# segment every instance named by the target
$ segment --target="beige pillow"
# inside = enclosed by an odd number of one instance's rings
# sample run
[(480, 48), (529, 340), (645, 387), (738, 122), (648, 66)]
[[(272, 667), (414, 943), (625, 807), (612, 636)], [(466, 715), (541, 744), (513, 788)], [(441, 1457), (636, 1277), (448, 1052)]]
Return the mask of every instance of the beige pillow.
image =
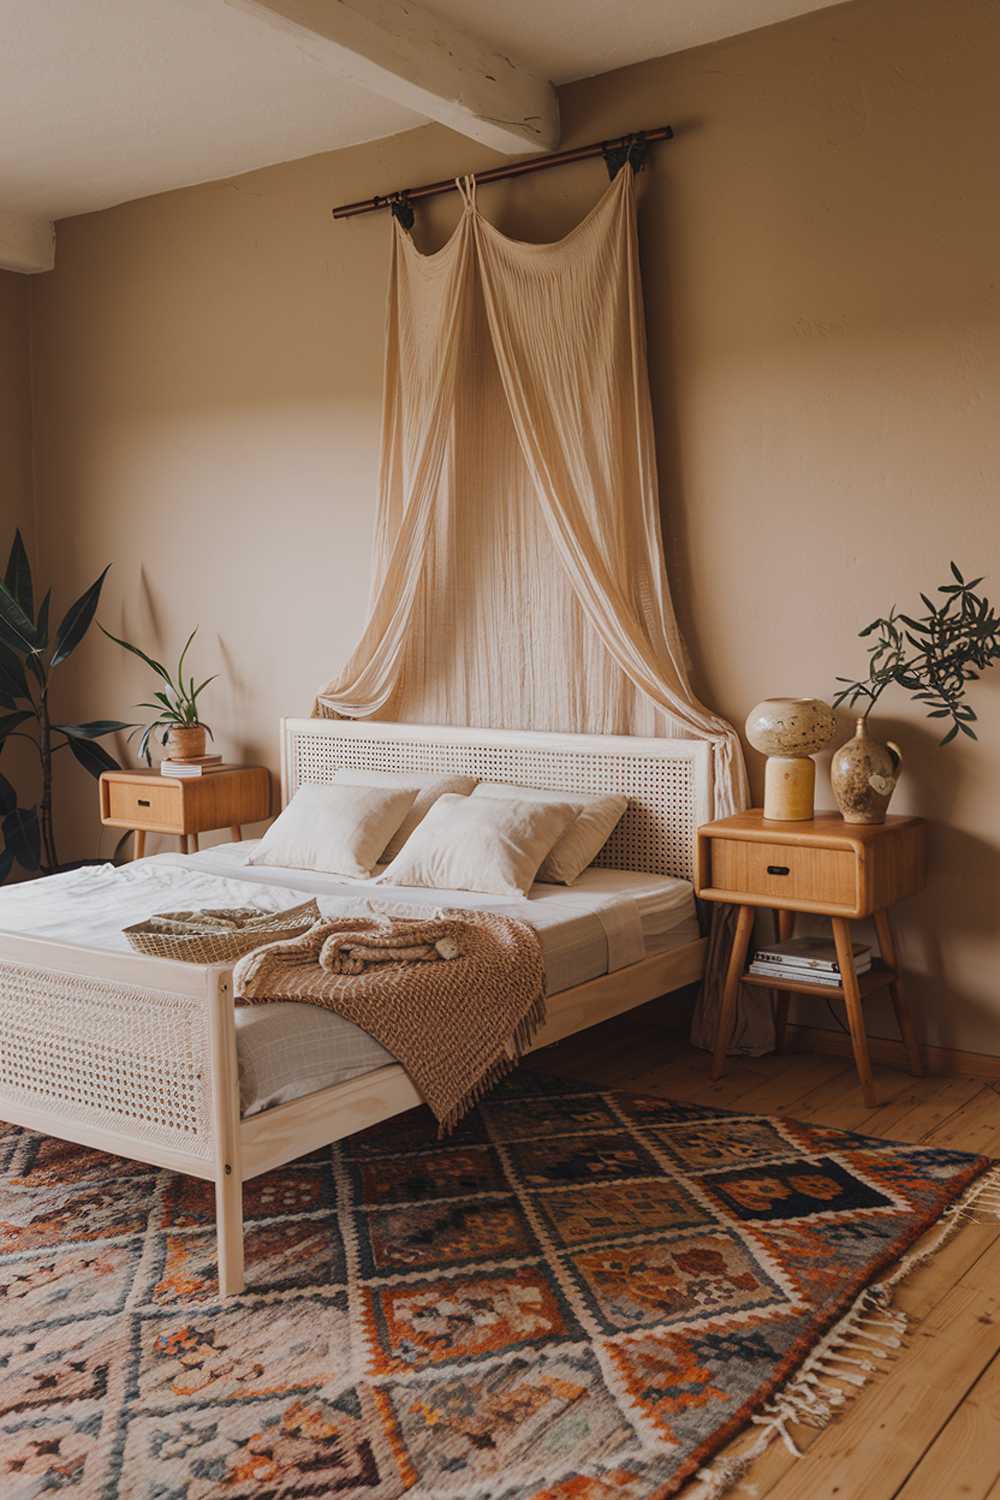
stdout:
[(254, 866), (273, 866), (319, 871), (360, 878), (369, 877), (385, 846), (410, 810), (417, 793), (412, 789), (368, 788), (330, 784), (301, 785), (283, 812), (270, 827), (247, 863)]
[(438, 798), (448, 792), (468, 797), (476, 786), (478, 778), (470, 776), (415, 772), (388, 772), (340, 767), (335, 773), (335, 784), (389, 787), (416, 790), (415, 801), (398, 829), (382, 852), (379, 863), (388, 863), (399, 853), (404, 844)]
[(440, 796), (397, 857), (378, 878), (380, 882), (404, 886), (422, 886), (445, 890), (466, 890), (506, 896), (527, 894), (543, 859), (573, 819), (577, 809), (565, 804), (466, 797), (447, 794)]
[(539, 882), (572, 885), (592, 863), (627, 809), (628, 799), (623, 795), (594, 795), (482, 782), (476, 786), (472, 796), (497, 799), (514, 799), (544, 803), (567, 804), (575, 808), (576, 816), (546, 858), (538, 872), (537, 878)]

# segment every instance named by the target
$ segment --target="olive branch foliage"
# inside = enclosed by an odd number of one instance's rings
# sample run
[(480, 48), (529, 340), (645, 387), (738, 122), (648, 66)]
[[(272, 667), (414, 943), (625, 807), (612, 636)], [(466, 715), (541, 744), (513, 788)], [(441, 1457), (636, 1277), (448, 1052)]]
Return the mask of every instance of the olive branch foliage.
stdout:
[(914, 700), (926, 704), (929, 719), (951, 719), (951, 725), (939, 743), (944, 746), (961, 734), (975, 741), (976, 712), (965, 700), (967, 684), (977, 681), (982, 671), (1000, 660), (1000, 619), (990, 601), (976, 592), (983, 577), (966, 580), (954, 562), (950, 562), (952, 580), (938, 587), (940, 602), (920, 593), (927, 613), (920, 616), (904, 614), (893, 605), (887, 616), (877, 618), (859, 632), (860, 638), (870, 638), (867, 675), (857, 679), (837, 677), (842, 686), (832, 699), (835, 708), (868, 700), (862, 716), (866, 719), (885, 690), (894, 682), (908, 691)]

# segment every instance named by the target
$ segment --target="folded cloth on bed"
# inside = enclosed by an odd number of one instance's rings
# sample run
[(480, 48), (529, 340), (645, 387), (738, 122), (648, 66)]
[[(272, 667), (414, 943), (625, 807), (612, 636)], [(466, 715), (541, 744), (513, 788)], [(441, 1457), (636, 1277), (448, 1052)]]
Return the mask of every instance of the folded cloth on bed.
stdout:
[(131, 946), (145, 955), (205, 964), (234, 961), (263, 944), (296, 936), (308, 930), (321, 916), (317, 903), (313, 900), (276, 912), (263, 912), (257, 907), (216, 908), (155, 914), (122, 930)]
[[(292, 1000), (331, 1009), (373, 1036), (403, 1067), (437, 1119), (442, 1134), (451, 1129), (477, 1100), (517, 1063), (545, 1018), (542, 947), (536, 932), (524, 922), (486, 912), (444, 913), (422, 922), (379, 914), (322, 919), (300, 936), (267, 944), (242, 958), (234, 969), (234, 992), (239, 1004)], [(351, 952), (396, 946), (399, 951), (443, 942), (456, 944), (459, 953), (445, 961), (352, 961)]]
[(348, 930), (332, 932), (323, 943), (318, 956), (320, 967), (334, 973), (360, 974), (370, 965), (390, 963), (406, 963), (451, 960), (461, 956), (459, 923), (448, 919), (416, 921), (380, 919), (360, 928), (357, 920), (347, 918)]

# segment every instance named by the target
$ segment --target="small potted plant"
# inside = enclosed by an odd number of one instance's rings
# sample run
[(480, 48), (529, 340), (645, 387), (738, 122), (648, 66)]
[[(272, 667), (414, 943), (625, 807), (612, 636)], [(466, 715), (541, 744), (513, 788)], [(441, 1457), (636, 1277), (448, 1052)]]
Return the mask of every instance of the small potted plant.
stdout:
[(213, 730), (200, 718), (199, 699), (204, 690), (215, 678), (215, 674), (196, 685), (193, 675), (185, 681), (184, 671), (186, 655), (198, 628), (192, 631), (181, 652), (175, 677), (162, 664), (131, 643), (117, 637), (101, 626), (107, 637), (146, 663), (163, 683), (164, 688), (153, 693), (154, 702), (144, 702), (137, 706), (152, 710), (156, 716), (149, 724), (137, 727), (129, 737), (139, 733), (138, 755), (151, 766), (150, 738), (156, 733), (171, 760), (198, 761), (206, 754), (206, 735), (214, 740)]
[(953, 580), (939, 587), (940, 604), (921, 592), (926, 614), (919, 616), (903, 614), (893, 605), (888, 615), (874, 620), (858, 634), (871, 639), (867, 676), (857, 679), (837, 678), (844, 685), (833, 698), (834, 707), (868, 701), (856, 723), (856, 735), (835, 753), (831, 767), (831, 785), (845, 822), (883, 823), (902, 759), (898, 746), (880, 741), (868, 733), (868, 718), (884, 691), (894, 682), (909, 691), (914, 700), (926, 704), (928, 718), (952, 721), (940, 743), (945, 746), (960, 734), (975, 741), (976, 712), (965, 700), (967, 684), (977, 680), (983, 670), (1000, 660), (1000, 619), (990, 601), (975, 592), (982, 578), (966, 581), (954, 562), (950, 564)]

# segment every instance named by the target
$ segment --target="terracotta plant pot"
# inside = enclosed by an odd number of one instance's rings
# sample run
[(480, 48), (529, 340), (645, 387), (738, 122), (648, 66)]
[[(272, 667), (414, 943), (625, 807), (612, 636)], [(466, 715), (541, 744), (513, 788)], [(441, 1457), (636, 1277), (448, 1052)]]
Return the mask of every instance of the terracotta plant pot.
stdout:
[(199, 759), (206, 754), (206, 730), (202, 724), (174, 728), (169, 729), (166, 745), (166, 756), (172, 760), (182, 761)]
[(902, 760), (902, 751), (892, 742), (882, 742), (868, 733), (865, 718), (858, 718), (854, 737), (839, 748), (833, 755), (830, 772), (832, 789), (839, 809), (846, 823), (879, 824), (885, 821), (886, 811), (897, 782)]

